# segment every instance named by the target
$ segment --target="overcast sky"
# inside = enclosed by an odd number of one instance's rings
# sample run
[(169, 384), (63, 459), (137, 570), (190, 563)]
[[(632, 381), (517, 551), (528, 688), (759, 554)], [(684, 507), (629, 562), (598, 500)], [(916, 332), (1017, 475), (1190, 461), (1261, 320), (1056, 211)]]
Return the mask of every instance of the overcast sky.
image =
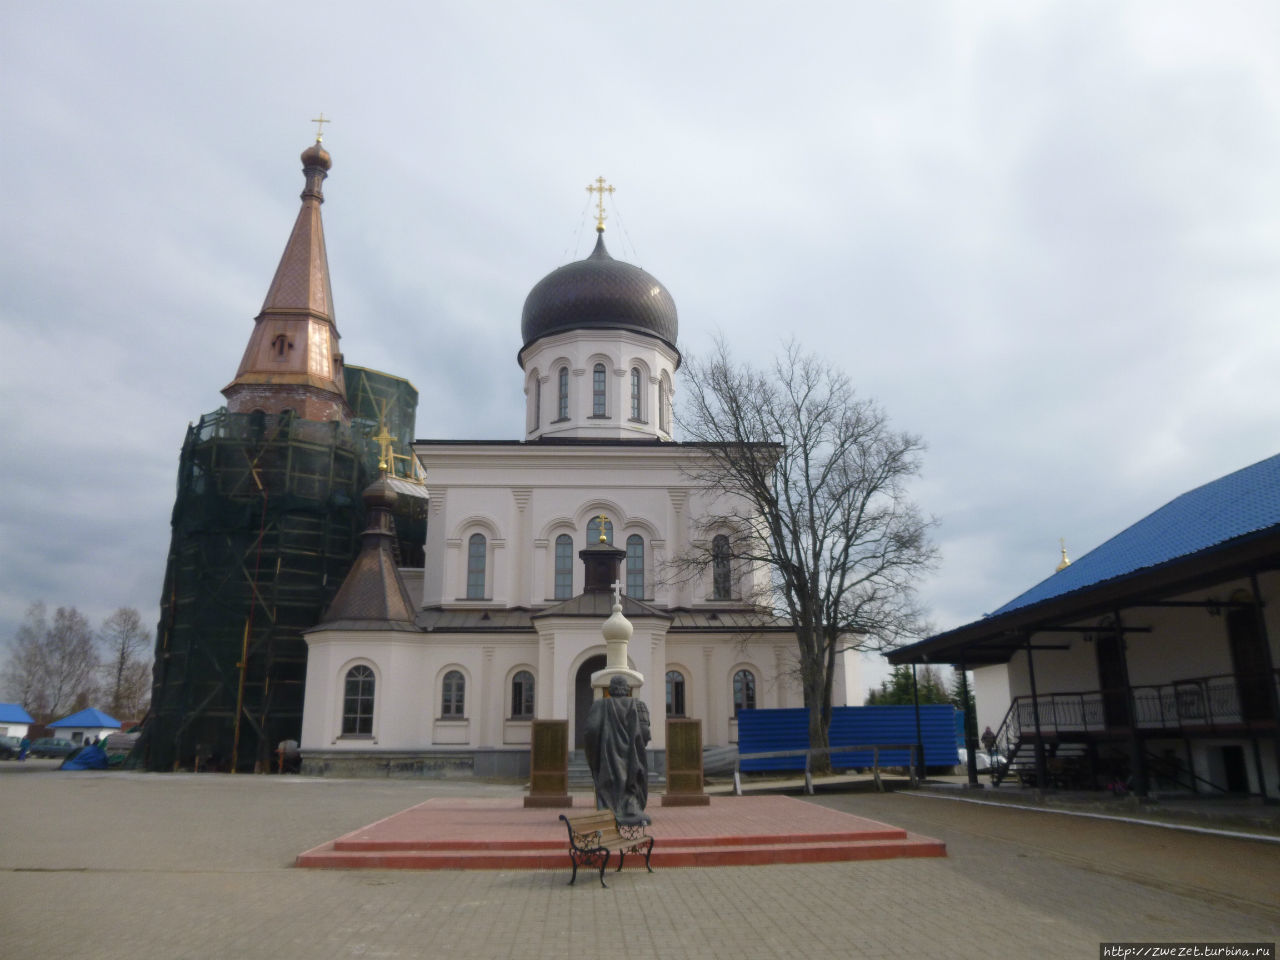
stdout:
[(916, 499), (936, 519), (943, 564), (921, 590), (939, 630), (981, 617), (1053, 571), (1061, 536), (1075, 558), (1184, 490), (1276, 453), (1280, 394), (1280, 7), (1273, 3), (667, 3), (220, 3), (4, 3), (0, 20), (0, 640), (11, 637), (31, 600), (79, 607), (94, 623), (124, 604), (157, 621), (179, 452), (187, 423), (221, 405), (299, 207), (300, 162), (322, 110), (333, 164), (323, 209), (337, 321), (348, 362), (404, 375), (419, 388), (418, 437), (517, 439), (523, 431), (519, 318), (526, 293), (550, 269), (588, 254), (593, 236), (585, 185), (600, 174), (614, 184), (609, 250), (661, 278), (679, 306), (681, 350), (697, 354), (723, 332), (743, 360), (767, 363), (786, 335), (828, 358), (929, 446)]

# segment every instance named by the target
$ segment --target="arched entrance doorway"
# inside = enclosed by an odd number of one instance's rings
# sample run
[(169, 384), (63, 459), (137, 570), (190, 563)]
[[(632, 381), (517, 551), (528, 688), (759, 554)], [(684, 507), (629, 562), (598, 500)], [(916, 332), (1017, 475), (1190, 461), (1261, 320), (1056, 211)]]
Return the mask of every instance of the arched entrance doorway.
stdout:
[(592, 674), (605, 668), (607, 662), (605, 654), (598, 654), (587, 658), (580, 667), (575, 677), (574, 700), (574, 714), (575, 720), (574, 749), (580, 750), (586, 746), (584, 738), (587, 714), (593, 700), (593, 693), (590, 683)]

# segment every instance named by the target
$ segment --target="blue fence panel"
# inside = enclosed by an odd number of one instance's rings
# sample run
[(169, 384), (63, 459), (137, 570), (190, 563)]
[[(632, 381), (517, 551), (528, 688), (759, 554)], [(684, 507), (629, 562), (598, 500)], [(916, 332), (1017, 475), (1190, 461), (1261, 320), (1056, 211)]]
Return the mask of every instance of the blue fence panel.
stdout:
[[(738, 749), (740, 754), (807, 749), (809, 745), (808, 726), (808, 711), (802, 708), (741, 710), (738, 716)], [(742, 760), (739, 768), (745, 772), (781, 770), (804, 770), (804, 756)]]
[[(829, 740), (832, 746), (892, 743), (903, 744), (917, 742), (914, 705), (882, 705), (880, 706), (840, 707), (833, 709)], [(929, 704), (920, 706), (920, 725), (926, 766), (954, 766), (957, 762), (956, 708), (948, 704)], [(833, 766), (870, 766), (873, 757), (869, 751), (833, 755)], [(880, 751), (880, 763), (885, 766), (906, 766), (910, 760), (908, 750)]]
[[(832, 747), (862, 745), (916, 743), (915, 706), (834, 707), (828, 740)], [(739, 754), (804, 749), (808, 747), (808, 711), (803, 708), (742, 710), (738, 718)], [(920, 707), (921, 736), (926, 766), (954, 766), (958, 761), (958, 747), (963, 744), (963, 712), (951, 705), (928, 704)], [(741, 760), (740, 767), (743, 772), (804, 769), (804, 757), (793, 757)], [(832, 766), (838, 769), (872, 766), (872, 751), (832, 754)], [(906, 766), (909, 761), (908, 750), (880, 751), (881, 766)]]

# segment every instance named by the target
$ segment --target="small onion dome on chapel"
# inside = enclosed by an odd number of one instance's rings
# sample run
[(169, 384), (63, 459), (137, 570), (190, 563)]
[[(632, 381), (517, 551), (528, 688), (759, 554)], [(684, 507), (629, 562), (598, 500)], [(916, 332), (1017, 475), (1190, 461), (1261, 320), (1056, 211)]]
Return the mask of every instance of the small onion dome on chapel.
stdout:
[(656, 337), (676, 351), (678, 326), (676, 306), (670, 294), (659, 281), (643, 269), (611, 257), (604, 245), (603, 229), (599, 229), (594, 251), (585, 259), (567, 264), (551, 272), (535, 285), (525, 301), (522, 317), (523, 348), (549, 335), (574, 330), (628, 330)]
[(384, 474), (363, 491), (363, 500), (367, 510), (366, 527), (362, 535), (362, 548), (316, 629), (333, 628), (368, 630), (396, 630), (413, 631), (414, 607), (398, 569), (393, 552), (395, 529), (392, 513), (399, 496)]

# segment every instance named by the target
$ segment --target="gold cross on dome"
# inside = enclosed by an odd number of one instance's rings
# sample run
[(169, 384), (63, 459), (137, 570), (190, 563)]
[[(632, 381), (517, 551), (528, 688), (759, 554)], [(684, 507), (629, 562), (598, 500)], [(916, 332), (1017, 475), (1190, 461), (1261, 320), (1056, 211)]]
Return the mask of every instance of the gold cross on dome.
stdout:
[(608, 537), (606, 531), (606, 525), (609, 522), (606, 514), (602, 513), (595, 519), (598, 519), (600, 532), (599, 535), (598, 542), (603, 544), (608, 542)]
[(311, 122), (315, 122), (318, 125), (316, 137), (316, 142), (318, 143), (322, 142), (323, 124), (332, 122), (331, 120), (324, 117), (323, 112), (321, 112), (318, 118), (312, 118)]
[(384, 475), (390, 471), (394, 473), (393, 464), (393, 453), (392, 448), (395, 438), (389, 433), (387, 425), (387, 408), (388, 404), (385, 400), (381, 405), (379, 420), (379, 432), (370, 438), (379, 445), (380, 458), (379, 463), (379, 470)]
[(606, 185), (605, 177), (601, 176), (595, 179), (594, 185), (588, 185), (586, 189), (588, 193), (597, 194), (597, 223), (596, 228), (598, 232), (603, 232), (606, 215), (604, 211), (604, 194), (612, 194), (615, 189), (612, 185)]

